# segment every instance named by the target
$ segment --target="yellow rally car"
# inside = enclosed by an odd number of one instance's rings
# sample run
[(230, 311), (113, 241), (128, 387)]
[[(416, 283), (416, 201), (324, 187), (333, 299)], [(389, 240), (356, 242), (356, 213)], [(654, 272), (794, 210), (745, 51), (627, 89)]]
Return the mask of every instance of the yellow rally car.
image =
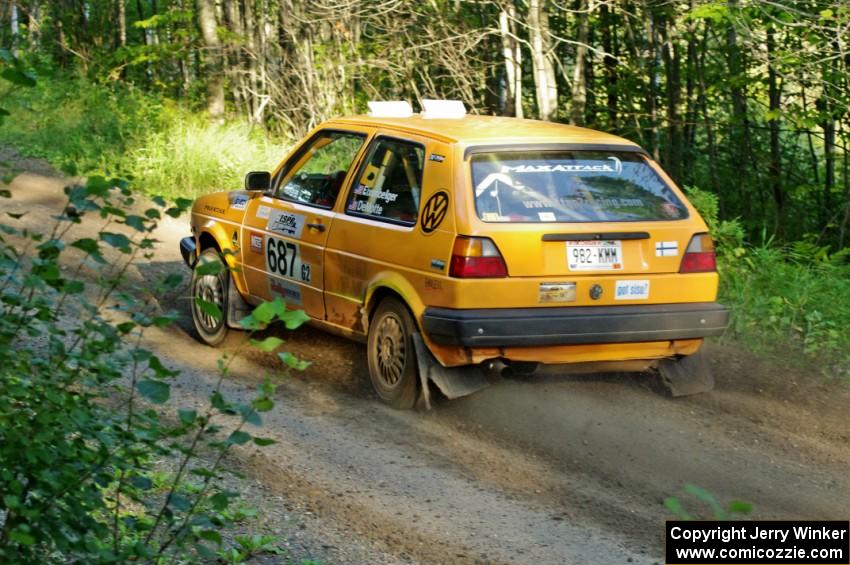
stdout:
[(411, 407), (420, 399), (428, 403), (430, 380), (451, 399), (486, 385), (483, 367), (526, 373), (540, 364), (571, 364), (581, 370), (640, 371), (655, 368), (675, 396), (712, 389), (713, 377), (699, 352), (704, 337), (720, 335), (727, 325), (728, 309), (715, 302), (718, 284), (713, 245), (705, 223), (668, 176), (639, 146), (619, 137), (587, 129), (530, 120), (466, 115), (459, 101), (425, 101), (422, 114), (413, 114), (407, 102), (370, 103), (371, 114), (331, 120), (318, 126), (271, 172), (249, 172), (244, 191), (220, 192), (196, 199), (191, 216), (191, 235), (179, 243), (188, 266), (222, 260), (229, 268), (220, 275), (193, 275), (192, 295), (217, 304), (227, 317), (218, 321), (193, 305), (194, 324), (203, 341), (214, 346), (253, 305), (280, 295), (290, 308), (302, 308), (317, 326), (367, 343), (369, 371), (377, 395), (394, 406)]

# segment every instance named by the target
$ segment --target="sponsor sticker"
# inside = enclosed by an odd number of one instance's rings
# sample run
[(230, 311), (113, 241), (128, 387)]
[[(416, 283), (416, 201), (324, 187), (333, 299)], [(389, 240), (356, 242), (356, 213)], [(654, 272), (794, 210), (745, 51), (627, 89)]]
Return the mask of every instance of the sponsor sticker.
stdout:
[(444, 162), (446, 156), (438, 154), (432, 153), (431, 153), (428, 160), (440, 163)]
[(264, 206), (260, 205), (257, 210), (256, 217), (262, 219), (269, 219), (271, 212), (271, 208), (268, 206)]
[(447, 192), (443, 191), (438, 191), (430, 197), (423, 207), (420, 223), (421, 229), (425, 234), (429, 234), (436, 230), (442, 222), (447, 214), (449, 203), (449, 196)]
[(250, 242), (250, 250), (253, 252), (262, 254), (264, 246), (264, 235), (252, 232), (251, 232), (249, 236)]
[(210, 212), (220, 214), (225, 214), (226, 211), (223, 209), (215, 206), (209, 205), (205, 205), (204, 208), (207, 212)]
[(655, 243), (655, 252), (656, 256), (662, 257), (669, 256), (678, 256), (679, 254), (677, 241), (661, 241)]
[(269, 281), (269, 290), (272, 297), (281, 297), (287, 305), (303, 305), (301, 290), (296, 284), (281, 280), (280, 279), (270, 278)]
[(276, 232), (294, 238), (300, 238), (304, 227), (304, 216), (299, 214), (292, 213), (279, 210), (272, 210), (268, 219), (266, 230)]
[(581, 163), (573, 164), (544, 164), (536, 165), (532, 164), (512, 166), (504, 165), (500, 168), (502, 173), (540, 173), (563, 172), (577, 173), (590, 172), (602, 172), (620, 174), (622, 173), (622, 163), (619, 158), (612, 156), (605, 162), (594, 164)]
[(539, 212), (538, 214), (540, 221), (549, 222), (554, 222), (556, 221), (556, 217), (554, 213), (552, 212)]
[(230, 208), (236, 210), (244, 210), (246, 207), (249, 200), (248, 196), (244, 194), (237, 194), (231, 194)]
[(649, 294), (650, 280), (616, 280), (615, 296), (615, 300), (644, 300), (649, 298)]

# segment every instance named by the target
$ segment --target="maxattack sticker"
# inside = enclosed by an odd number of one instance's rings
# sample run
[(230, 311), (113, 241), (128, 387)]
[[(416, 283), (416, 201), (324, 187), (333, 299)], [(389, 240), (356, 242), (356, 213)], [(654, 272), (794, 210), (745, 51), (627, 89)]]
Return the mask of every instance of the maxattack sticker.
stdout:
[(236, 210), (244, 210), (248, 203), (249, 199), (248, 195), (236, 193), (230, 195), (230, 208)]
[(271, 209), (270, 207), (262, 205), (258, 207), (256, 215), (258, 219), (267, 219), (270, 217)]
[(428, 234), (437, 229), (447, 214), (449, 202), (449, 195), (444, 191), (439, 191), (431, 196), (424, 206), (422, 212), (420, 222), (421, 228), (424, 233)]
[(656, 256), (662, 257), (667, 256), (679, 256), (678, 247), (678, 241), (662, 241), (660, 242), (656, 242), (655, 245)]
[(250, 250), (253, 252), (262, 254), (264, 246), (264, 235), (252, 232), (251, 232), (249, 237), (250, 241)]
[(269, 281), (269, 290), (272, 297), (281, 297), (287, 305), (297, 305), (299, 306), (303, 304), (301, 290), (296, 284), (278, 279), (270, 278)]
[(616, 280), (615, 297), (616, 300), (644, 300), (649, 298), (649, 294), (650, 280)]
[(304, 227), (304, 216), (279, 210), (272, 210), (268, 220), (266, 230), (280, 233), (295, 238), (300, 238)]

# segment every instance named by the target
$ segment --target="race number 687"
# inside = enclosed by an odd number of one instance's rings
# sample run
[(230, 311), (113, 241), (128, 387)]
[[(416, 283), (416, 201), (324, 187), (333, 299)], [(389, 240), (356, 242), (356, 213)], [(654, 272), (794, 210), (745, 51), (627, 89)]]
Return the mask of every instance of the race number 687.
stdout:
[(267, 249), (267, 258), (269, 270), (273, 273), (292, 278), (294, 275), (295, 264), (297, 256), (297, 248), (295, 244), (281, 240), (269, 238)]

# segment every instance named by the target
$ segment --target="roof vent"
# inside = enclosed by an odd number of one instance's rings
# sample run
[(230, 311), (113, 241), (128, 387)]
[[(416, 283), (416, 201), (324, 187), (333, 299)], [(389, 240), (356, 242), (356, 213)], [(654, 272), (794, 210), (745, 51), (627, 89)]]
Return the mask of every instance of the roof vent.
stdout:
[(444, 100), (422, 99), (422, 117), (426, 119), (458, 119), (463, 118), (466, 114), (466, 109), (462, 101), (458, 100)]
[(409, 102), (405, 101), (368, 101), (369, 116), (383, 118), (406, 118), (413, 116), (413, 110)]

